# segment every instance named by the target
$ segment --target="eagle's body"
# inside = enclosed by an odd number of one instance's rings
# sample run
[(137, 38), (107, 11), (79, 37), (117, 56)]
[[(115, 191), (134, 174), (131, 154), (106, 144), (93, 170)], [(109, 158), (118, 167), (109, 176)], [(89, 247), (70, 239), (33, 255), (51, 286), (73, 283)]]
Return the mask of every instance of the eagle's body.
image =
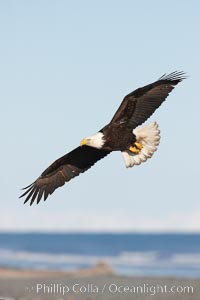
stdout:
[(153, 123), (147, 126), (142, 127), (138, 127), (150, 117), (153, 113), (164, 101), (175, 86), (185, 78), (184, 73), (180, 72), (174, 72), (168, 75), (164, 75), (158, 80), (153, 83), (138, 89), (127, 95), (123, 100), (120, 106), (109, 124), (102, 128), (100, 131), (93, 135), (85, 138), (81, 141), (80, 146), (70, 152), (57, 160), (45, 170), (37, 180), (27, 187), (25, 193), (20, 197), (26, 196), (25, 203), (30, 199), (30, 206), (36, 199), (38, 204), (43, 196), (45, 201), (49, 195), (53, 193), (55, 189), (87, 170), (99, 160), (103, 158), (113, 151), (121, 151), (125, 162), (126, 167), (132, 167), (145, 161), (152, 156), (157, 149), (160, 139), (160, 132), (157, 123)]
[(102, 132), (104, 137), (105, 136), (107, 137), (104, 144), (103, 143), (103, 148), (110, 151), (123, 151), (127, 149), (133, 145), (136, 140), (136, 136), (134, 135), (132, 131), (131, 131), (127, 128), (121, 125), (121, 124), (113, 126), (110, 124), (109, 124), (103, 128), (100, 132)]

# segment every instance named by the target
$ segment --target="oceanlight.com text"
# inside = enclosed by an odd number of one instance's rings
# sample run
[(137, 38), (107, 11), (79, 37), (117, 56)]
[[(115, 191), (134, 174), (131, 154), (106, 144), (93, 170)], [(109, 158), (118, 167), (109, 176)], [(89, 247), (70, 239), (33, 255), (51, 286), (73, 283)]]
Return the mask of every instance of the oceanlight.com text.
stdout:
[(193, 294), (194, 290), (193, 286), (189, 286), (173, 285), (172, 286), (156, 284), (157, 285), (153, 285), (146, 283), (142, 285), (130, 285), (132, 286), (126, 285), (121, 285), (113, 283), (108, 286), (108, 288), (110, 293), (114, 294), (118, 293), (125, 294), (148, 294), (152, 296), (153, 296), (157, 294)]

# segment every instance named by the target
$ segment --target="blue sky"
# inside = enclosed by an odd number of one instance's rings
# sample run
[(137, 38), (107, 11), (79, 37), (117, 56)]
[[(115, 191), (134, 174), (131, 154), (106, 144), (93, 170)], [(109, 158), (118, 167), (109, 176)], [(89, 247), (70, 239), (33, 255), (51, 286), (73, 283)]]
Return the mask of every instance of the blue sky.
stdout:
[[(199, 174), (199, 164), (198, 151), (200, 147), (199, 134), (199, 73), (200, 65), (199, 14), (200, 6), (199, 1), (77, 1), (19, 1), (0, 1), (0, 33), (1, 45), (0, 49), (1, 149), (1, 209), (0, 230), (38, 230), (143, 231), (200, 231)], [(20, 188), (33, 182), (49, 164), (78, 145), (81, 139), (96, 132), (112, 118), (124, 95), (159, 78), (164, 73), (169, 73), (175, 70), (183, 70), (190, 76), (174, 90), (167, 100), (148, 122), (158, 121), (161, 131), (161, 143), (157, 152), (151, 160), (130, 170), (126, 169), (120, 153), (114, 153), (97, 164), (89, 171), (59, 189), (46, 201), (37, 206), (24, 206), (22, 200), (18, 199)]]

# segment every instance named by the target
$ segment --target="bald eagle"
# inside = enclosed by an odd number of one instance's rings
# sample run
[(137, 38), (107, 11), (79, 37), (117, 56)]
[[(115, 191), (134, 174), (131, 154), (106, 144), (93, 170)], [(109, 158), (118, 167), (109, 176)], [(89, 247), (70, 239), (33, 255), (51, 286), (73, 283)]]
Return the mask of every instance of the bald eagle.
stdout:
[(25, 192), (19, 198), (26, 196), (24, 203), (30, 201), (31, 206), (35, 200), (38, 204), (43, 197), (45, 201), (56, 189), (80, 174), (86, 171), (98, 161), (114, 151), (121, 151), (125, 164), (127, 168), (140, 164), (150, 158), (157, 149), (160, 139), (160, 131), (156, 122), (144, 127), (137, 127), (145, 122), (164, 101), (177, 84), (186, 78), (184, 73), (176, 71), (168, 75), (165, 74), (156, 81), (141, 88), (139, 88), (125, 96), (121, 104), (109, 124), (108, 124), (96, 133), (83, 139), (80, 143), (80, 146), (58, 159), (53, 163), (30, 185), (24, 188)]

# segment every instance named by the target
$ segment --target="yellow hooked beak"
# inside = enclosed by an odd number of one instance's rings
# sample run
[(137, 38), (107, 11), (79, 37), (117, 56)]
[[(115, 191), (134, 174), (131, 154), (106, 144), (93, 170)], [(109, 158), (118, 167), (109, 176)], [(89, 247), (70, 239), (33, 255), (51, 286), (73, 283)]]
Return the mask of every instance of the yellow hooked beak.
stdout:
[(85, 138), (81, 140), (80, 145), (81, 147), (85, 145), (87, 145), (88, 140)]

